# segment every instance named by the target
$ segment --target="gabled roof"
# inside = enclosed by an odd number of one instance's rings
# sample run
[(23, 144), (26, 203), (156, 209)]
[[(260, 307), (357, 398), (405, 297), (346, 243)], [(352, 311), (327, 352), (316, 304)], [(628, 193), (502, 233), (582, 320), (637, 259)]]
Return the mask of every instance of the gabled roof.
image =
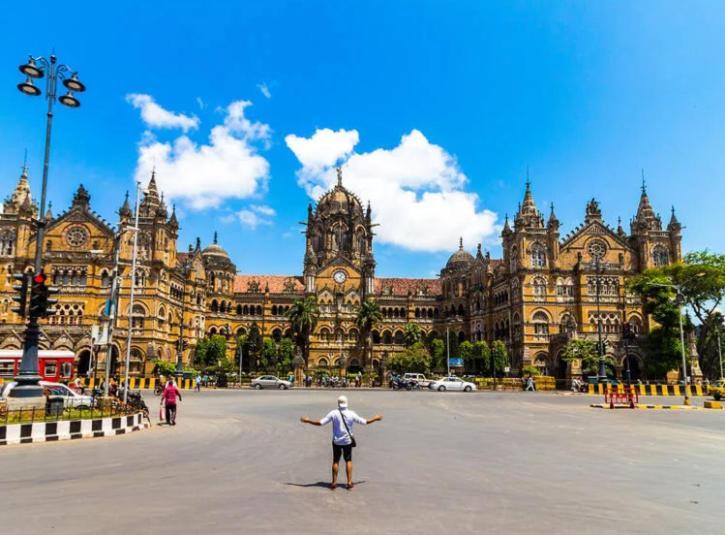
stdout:
[(561, 243), (562, 248), (567, 247), (572, 245), (574, 241), (582, 236), (589, 234), (592, 228), (597, 227), (601, 229), (603, 234), (607, 235), (622, 246), (623, 248), (630, 249), (630, 245), (623, 238), (618, 235), (615, 230), (598, 220), (595, 220), (588, 223), (577, 226), (569, 233)]
[(390, 288), (391, 292), (389, 295), (402, 296), (407, 296), (408, 294), (417, 295), (418, 288), (427, 288), (427, 296), (435, 296), (441, 294), (441, 285), (439, 279), (414, 278), (374, 278), (374, 295), (383, 295), (384, 288)]
[(291, 275), (236, 275), (234, 281), (234, 293), (248, 293), (249, 284), (259, 283), (259, 291), (263, 292), (268, 285), (271, 294), (294, 293), (299, 294), (304, 293), (304, 286), (302, 277)]

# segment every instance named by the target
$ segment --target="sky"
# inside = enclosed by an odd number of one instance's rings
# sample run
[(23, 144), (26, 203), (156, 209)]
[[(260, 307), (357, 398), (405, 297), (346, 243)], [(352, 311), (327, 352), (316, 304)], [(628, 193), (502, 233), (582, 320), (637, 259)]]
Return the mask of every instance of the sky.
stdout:
[(198, 237), (209, 245), (215, 232), (241, 273), (300, 274), (304, 252), (303, 222), (307, 206), (334, 183), (336, 165), (343, 169), (343, 183), (372, 207), (376, 227), (375, 250), (378, 276), (435, 277), (461, 238), (472, 253), (478, 242), (495, 257), (501, 255), (499, 234), (505, 215), (515, 213), (528, 172), (537, 206), (546, 213), (553, 201), (564, 235), (582, 221), (587, 200), (596, 197), (610, 226), (621, 216), (626, 228), (637, 207), (643, 172), (652, 204), (667, 223), (673, 204), (684, 227), (683, 250), (725, 250), (722, 220), (725, 159), (725, 68), (725, 3), (708, 1), (436, 1), (414, 0), (350, 2), (266, 0), (262, 2), (74, 2), (71, 9), (57, 9), (57, 3), (35, 2), (32, 18), (22, 1), (4, 5), (0, 29), (0, 185), (7, 195), (16, 184), (26, 151), (34, 195), (40, 191), (45, 125), (45, 101), (20, 94), (16, 87), (23, 79), (17, 68), (29, 56), (56, 54), (88, 87), (77, 110), (56, 105), (48, 189), (54, 215), (67, 208), (80, 182), (90, 191), (92, 208), (114, 224), (126, 190), (134, 197), (137, 180), (145, 186), (153, 168), (168, 205), (175, 204), (181, 227), (178, 248), (183, 250)]

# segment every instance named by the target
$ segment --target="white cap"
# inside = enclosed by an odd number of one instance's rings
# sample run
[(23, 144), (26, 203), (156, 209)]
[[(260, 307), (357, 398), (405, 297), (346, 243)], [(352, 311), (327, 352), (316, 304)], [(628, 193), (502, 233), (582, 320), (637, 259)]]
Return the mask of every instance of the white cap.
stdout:
[(348, 400), (346, 396), (342, 395), (338, 397), (337, 401), (340, 408), (347, 408), (348, 404)]

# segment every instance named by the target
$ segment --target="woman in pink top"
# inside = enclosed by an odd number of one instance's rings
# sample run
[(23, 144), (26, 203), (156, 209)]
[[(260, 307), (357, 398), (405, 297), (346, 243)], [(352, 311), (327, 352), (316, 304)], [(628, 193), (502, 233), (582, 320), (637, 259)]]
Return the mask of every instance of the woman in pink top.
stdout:
[(169, 380), (161, 394), (161, 404), (165, 406), (165, 412), (166, 420), (169, 425), (175, 425), (176, 411), (176, 401), (177, 395), (180, 402), (182, 399), (181, 395), (173, 380)]

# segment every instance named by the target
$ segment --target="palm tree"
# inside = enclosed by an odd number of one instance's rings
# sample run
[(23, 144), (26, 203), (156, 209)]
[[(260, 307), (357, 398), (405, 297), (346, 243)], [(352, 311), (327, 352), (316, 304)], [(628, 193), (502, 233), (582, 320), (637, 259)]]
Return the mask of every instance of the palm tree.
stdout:
[(290, 322), (294, 333), (297, 347), (301, 349), (303, 353), (305, 362), (305, 369), (307, 368), (309, 360), (309, 347), (310, 335), (314, 329), (319, 318), (319, 310), (315, 296), (310, 295), (302, 299), (296, 300), (286, 313), (286, 315)]
[(366, 298), (358, 308), (356, 321), (357, 325), (360, 330), (363, 343), (363, 367), (366, 367), (365, 357), (369, 348), (370, 353), (370, 362), (372, 362), (372, 344), (371, 337), (372, 331), (376, 323), (382, 321), (383, 316), (378, 304), (373, 298)]

